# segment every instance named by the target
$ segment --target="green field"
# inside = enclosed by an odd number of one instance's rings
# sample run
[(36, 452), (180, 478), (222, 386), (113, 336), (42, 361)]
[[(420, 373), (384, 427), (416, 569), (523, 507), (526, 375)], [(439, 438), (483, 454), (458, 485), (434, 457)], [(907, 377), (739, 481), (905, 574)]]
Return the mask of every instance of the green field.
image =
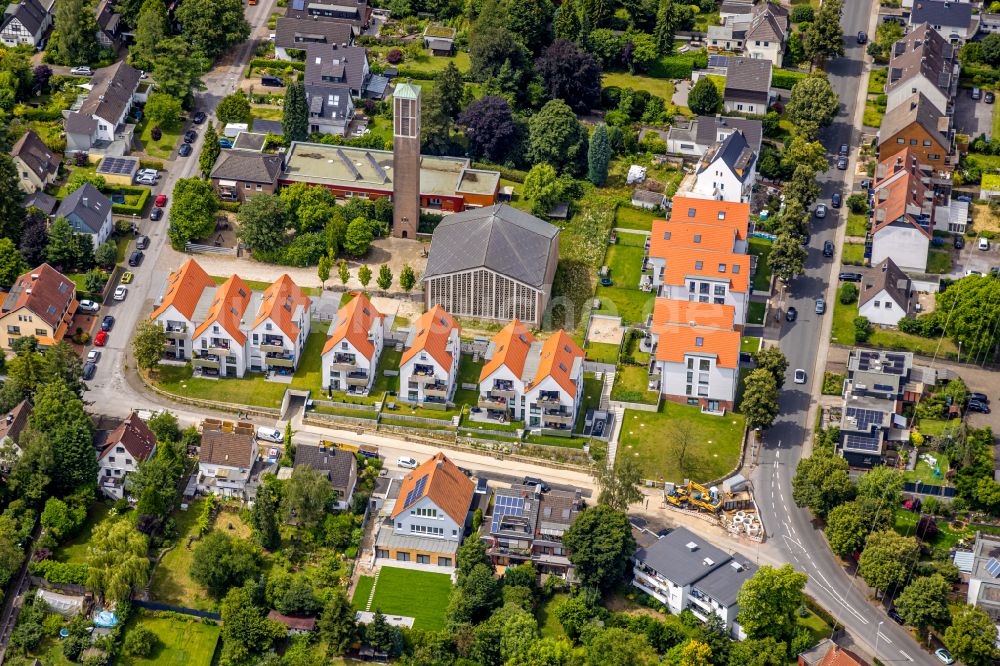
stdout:
[(123, 655), (115, 662), (121, 666), (140, 666), (156, 664), (158, 666), (208, 666), (212, 664), (221, 629), (217, 624), (206, 624), (195, 618), (181, 619), (177, 616), (171, 617), (154, 617), (142, 614), (135, 623), (130, 623), (129, 628), (139, 625), (146, 627), (155, 633), (159, 643), (147, 659)]
[[(935, 352), (953, 354), (957, 353), (957, 347), (950, 338), (926, 338), (901, 332), (894, 329), (883, 329), (875, 327), (872, 336), (864, 345), (870, 347), (912, 351), (927, 355), (934, 355)], [(858, 316), (857, 304), (843, 305), (838, 298), (834, 300), (833, 316), (834, 318), (831, 335), (831, 341), (842, 345), (853, 346), (855, 342), (853, 319)]]
[[(632, 455), (638, 459), (645, 478), (680, 482), (685, 478), (706, 481), (717, 479), (730, 472), (737, 463), (741, 447), (745, 420), (741, 414), (729, 413), (721, 417), (700, 413), (700, 408), (663, 401), (657, 413), (625, 410), (617, 456)], [(689, 421), (693, 431), (686, 453), (685, 469), (679, 469), (677, 450), (671, 442), (675, 440), (672, 422), (681, 419)]]
[(760, 350), (760, 338), (754, 337), (743, 337), (741, 340), (740, 351), (743, 352), (754, 353)]
[(641, 230), (650, 232), (653, 220), (664, 216), (664, 212), (657, 212), (636, 208), (626, 205), (621, 205), (616, 209), (615, 226), (620, 228)]
[(845, 265), (854, 265), (859, 266), (864, 265), (864, 243), (844, 243), (842, 250), (842, 263)]
[(445, 628), (445, 615), (452, 586), (450, 575), (383, 566), (380, 571), (371, 611), (381, 610), (385, 614), (401, 615), (415, 618), (414, 628), (429, 630), (437, 630)]
[(607, 343), (592, 342), (588, 344), (586, 351), (586, 358), (595, 362), (615, 364), (617, 361), (619, 349), (619, 345)]
[(754, 237), (749, 240), (749, 253), (758, 257), (756, 272), (753, 277), (752, 288), (759, 291), (766, 291), (770, 288), (771, 270), (768, 264), (768, 257), (771, 250), (772, 242), (767, 239)]
[(203, 588), (191, 579), (190, 572), (193, 561), (194, 543), (188, 548), (189, 539), (198, 535), (197, 519), (205, 500), (199, 500), (192, 503), (186, 511), (177, 511), (173, 514), (178, 535), (175, 546), (165, 554), (153, 572), (151, 587), (152, 599), (160, 602), (203, 610), (213, 610), (216, 604)]
[(95, 528), (102, 522), (108, 518), (109, 510), (109, 505), (103, 502), (97, 502), (90, 507), (86, 520), (78, 533), (55, 550), (53, 558), (60, 562), (77, 563), (86, 563), (89, 549), (89, 544)]
[(613, 86), (623, 88), (630, 88), (634, 90), (645, 90), (651, 94), (662, 98), (669, 105), (675, 89), (674, 83), (668, 79), (632, 74), (625, 72), (605, 72), (602, 77), (602, 87)]
[(762, 302), (751, 302), (748, 307), (747, 322), (749, 324), (763, 324), (766, 311), (766, 303)]
[(148, 116), (141, 121), (136, 129), (139, 141), (143, 147), (143, 152), (154, 158), (166, 160), (170, 159), (180, 136), (182, 127), (178, 127), (169, 131), (165, 129), (161, 128), (162, 135), (159, 141), (153, 141), (151, 134), (152, 127)]
[(933, 249), (928, 251), (928, 258), (926, 272), (933, 274), (946, 274), (951, 272), (952, 268), (952, 262), (950, 254), (947, 250), (935, 250)]
[(866, 235), (868, 227), (868, 217), (866, 213), (849, 213), (848, 218), (846, 236), (863, 237)]
[(641, 403), (655, 405), (658, 399), (657, 392), (647, 390), (649, 374), (647, 368), (640, 366), (622, 365), (617, 369), (611, 395), (611, 400)]
[(567, 599), (570, 595), (566, 593), (556, 593), (549, 599), (539, 605), (535, 613), (538, 624), (541, 637), (546, 638), (563, 639), (567, 638), (566, 633), (561, 624), (556, 616), (555, 610), (563, 601)]
[(356, 585), (352, 600), (352, 607), (356, 610), (364, 610), (374, 582), (374, 576), (360, 576)]

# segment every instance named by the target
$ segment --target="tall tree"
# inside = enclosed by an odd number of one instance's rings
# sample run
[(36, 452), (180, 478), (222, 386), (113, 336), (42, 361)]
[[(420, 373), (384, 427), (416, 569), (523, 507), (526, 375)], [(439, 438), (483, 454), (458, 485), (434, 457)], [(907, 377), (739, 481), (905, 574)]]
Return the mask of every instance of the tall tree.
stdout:
[[(186, 107), (190, 107), (194, 93), (206, 89), (202, 76), (208, 70), (210, 62), (201, 51), (194, 49), (181, 37), (173, 37), (161, 40), (156, 49), (152, 72), (159, 91), (182, 100)], [(193, 5), (200, 3), (187, 3)]]
[(88, 0), (67, 0), (56, 5), (54, 18), (55, 28), (50, 38), (49, 49), (60, 64), (71, 65), (88, 64), (96, 60), (99, 52), (98, 44), (95, 38), (98, 29), (93, 6)]
[(218, 208), (218, 198), (208, 182), (197, 178), (179, 179), (174, 186), (168, 234), (172, 247), (183, 251), (186, 242), (207, 238), (215, 229), (215, 214)]
[(350, 273), (345, 260), (341, 259), (338, 265), (338, 277), (343, 285), (347, 286), (346, 285), (348, 282), (350, 277)]
[(820, 129), (827, 126), (833, 121), (839, 106), (839, 99), (825, 75), (815, 75), (799, 81), (792, 87), (789, 101), (785, 108), (785, 114), (794, 123), (796, 130), (811, 140), (816, 140)]
[(393, 279), (393, 275), (391, 270), (387, 264), (382, 264), (379, 269), (379, 273), (376, 279), (376, 284), (384, 291), (388, 290), (391, 287)]
[(7, 286), (13, 285), (14, 281), (29, 269), (20, 252), (11, 239), (4, 237), (0, 237), (0, 285)]
[(175, 14), (177, 19), (184, 27), (184, 36), (194, 48), (212, 59), (217, 57), (230, 47), (246, 40), (250, 35), (250, 26), (244, 15), (244, 10), (241, 0), (204, 0), (200, 2), (191, 2), (181, 3)]
[(325, 254), (320, 257), (317, 269), (317, 275), (321, 282), (321, 289), (325, 289), (325, 282), (330, 278), (331, 266), (331, 260), (329, 254)]
[(844, 52), (843, 33), (840, 23), (840, 19), (843, 5), (841, 0), (828, 0), (821, 4), (813, 22), (805, 32), (804, 41), (804, 48), (806, 54), (814, 64), (819, 63), (834, 57), (842, 56)]
[(548, 163), (562, 173), (577, 175), (581, 173), (585, 164), (588, 146), (587, 132), (581, 125), (572, 109), (562, 100), (551, 100), (543, 106), (541, 110), (530, 119), (529, 158), (535, 164), (542, 162)]
[(981, 609), (967, 604), (952, 617), (952, 624), (945, 630), (944, 641), (946, 646), (957, 659), (968, 666), (990, 666), (1000, 657), (1000, 653), (995, 646), (997, 639), (997, 627), (993, 620)]
[(767, 429), (772, 425), (780, 410), (778, 403), (778, 389), (774, 377), (768, 370), (759, 368), (752, 371), (744, 380), (744, 387), (740, 410), (746, 417), (747, 425), (755, 429)]
[(831, 549), (835, 554), (845, 559), (862, 550), (870, 526), (865, 515), (860, 511), (858, 502), (847, 502), (834, 507), (828, 514), (824, 532)]
[(800, 238), (796, 235), (786, 233), (779, 234), (768, 257), (768, 265), (779, 278), (788, 281), (804, 272), (807, 253), (801, 244)]
[[(656, 652), (650, 645), (645, 634), (633, 632), (623, 627), (607, 627), (595, 631), (589, 636), (585, 647), (586, 663), (590, 666), (653, 666), (659, 663)], [(577, 663), (571, 660), (566, 663)]]
[(249, 123), (251, 120), (251, 109), (249, 99), (241, 91), (225, 96), (218, 104), (216, 108), (215, 114), (221, 124), (234, 123)]
[(260, 554), (249, 541), (234, 538), (221, 531), (213, 530), (200, 540), (194, 549), (190, 573), (192, 580), (206, 588), (214, 597), (222, 597), (232, 587), (241, 585), (247, 580), (257, 575), (260, 565)]
[(25, 260), (30, 266), (35, 267), (46, 261), (46, 255), (48, 240), (48, 220), (45, 214), (37, 208), (29, 208), (26, 214), (24, 229), (21, 235), (19, 250)]
[(793, 500), (798, 507), (807, 507), (817, 516), (824, 517), (835, 507), (852, 499), (854, 495), (854, 487), (848, 473), (848, 464), (842, 457), (816, 452), (812, 456), (800, 459), (792, 480)]
[(311, 529), (317, 526), (323, 519), (334, 499), (334, 491), (326, 475), (318, 470), (304, 466), (299, 466), (294, 469), (292, 476), (286, 484), (284, 501), (286, 510), (297, 518), (300, 525), (307, 529)]
[(657, 47), (661, 55), (667, 56), (671, 55), (673, 51), (674, 33), (674, 13), (672, 0), (660, 0), (656, 15), (656, 19), (653, 35)]
[(282, 129), (285, 137), (290, 141), (304, 141), (308, 139), (308, 109), (303, 81), (295, 81), (288, 86), (282, 113)]
[(762, 639), (770, 637), (779, 642), (789, 642), (795, 634), (797, 627), (796, 612), (803, 602), (804, 597), (803, 592), (807, 578), (806, 574), (797, 571), (790, 565), (786, 564), (777, 569), (767, 565), (763, 566), (749, 579), (744, 583), (737, 595), (739, 607), (738, 621), (750, 639)]
[(597, 469), (597, 475), (600, 491), (598, 502), (615, 510), (624, 512), (628, 510), (629, 505), (640, 501), (644, 496), (638, 487), (642, 480), (640, 467), (634, 459), (626, 456), (617, 461), (615, 465), (599, 465)]
[(505, 0), (505, 5), (507, 21), (506, 27), (532, 54), (539, 54), (552, 40), (552, 24), (555, 8), (551, 0)]
[(536, 69), (542, 78), (546, 93), (550, 98), (564, 100), (576, 113), (586, 113), (600, 102), (601, 70), (594, 57), (571, 41), (557, 40), (543, 51), (536, 61)]
[(465, 88), (463, 77), (454, 62), (449, 62), (436, 81), (434, 88), (438, 94), (442, 112), (453, 120), (457, 119), (460, 112)]
[(566, 0), (560, 4), (556, 12), (554, 22), (554, 31), (556, 39), (566, 40), (575, 42), (579, 39), (580, 33), (580, 17), (574, 0)]
[(405, 292), (409, 293), (415, 285), (416, 281), (416, 276), (412, 267), (408, 264), (404, 264), (399, 275), (399, 285)]
[(504, 97), (486, 95), (468, 105), (459, 118), (459, 124), (463, 126), (470, 150), (475, 157), (481, 157), (495, 163), (503, 162), (515, 138), (517, 131), (510, 104)]
[(917, 628), (920, 635), (925, 634), (928, 627), (943, 628), (950, 622), (948, 599), (953, 586), (939, 574), (929, 576), (915, 577), (897, 598), (894, 603), (900, 615), (906, 623)]
[(137, 67), (147, 70), (153, 69), (156, 59), (156, 55), (160, 44), (168, 35), (168, 20), (166, 8), (163, 0), (145, 0), (141, 6), (136, 24), (135, 37), (135, 43), (130, 49), (130, 54), (133, 64)]
[[(348, 226), (343, 245), (344, 252), (353, 257), (360, 257), (365, 255), (370, 248), (374, 237), (369, 221), (360, 217), (353, 220)], [(370, 279), (370, 268), (368, 274)]]
[(95, 484), (97, 476), (97, 462), (93, 444), (94, 424), (84, 410), (83, 402), (65, 383), (56, 381), (40, 387), (34, 398), (34, 409), (29, 421), (32, 427), (48, 436), (53, 445), (53, 460), (52, 477), (57, 488), (64, 493), (71, 493), (82, 486)]
[(564, 536), (563, 542), (576, 569), (578, 579), (584, 584), (605, 590), (610, 589), (623, 580), (628, 564), (629, 557), (634, 553), (635, 546), (627, 516), (622, 512), (616, 511), (607, 505), (598, 505), (584, 510), (576, 519)]
[(221, 664), (233, 665), (258, 663), (259, 656), (267, 652), (275, 641), (284, 637), (286, 633), (285, 626), (267, 619), (267, 609), (258, 604), (252, 592), (247, 586), (230, 590), (223, 601), (221, 614), (223, 623), (222, 633), (223, 645)]
[(147, 319), (142, 319), (136, 325), (132, 342), (133, 354), (139, 368), (149, 371), (157, 366), (163, 355), (166, 343), (166, 334), (162, 327)]
[(372, 272), (369, 266), (363, 264), (359, 267), (358, 274), (358, 279), (361, 284), (363, 288), (367, 288), (368, 284), (369, 284), (372, 277)]
[(828, 168), (826, 150), (820, 142), (806, 138), (800, 134), (796, 134), (781, 155), (782, 166), (791, 174), (798, 165), (803, 164), (811, 166), (814, 171), (819, 172), (824, 171)]
[(104, 521), (98, 525), (91, 540), (89, 551), (87, 585), (101, 597), (110, 601), (120, 603), (128, 600), (133, 589), (144, 585), (148, 578), (150, 562), (147, 556), (148, 544), (147, 537), (134, 529), (131, 521), (121, 519), (114, 521)]
[(689, 92), (688, 101), (688, 105), (692, 112), (698, 115), (710, 115), (716, 113), (722, 103), (722, 99), (717, 88), (712, 80), (708, 77), (702, 77), (694, 85)]
[(915, 538), (901, 536), (892, 529), (871, 533), (867, 539), (859, 561), (859, 574), (871, 587), (884, 593), (899, 585), (906, 579), (913, 561), (918, 556), (919, 544)]
[(433, 88), (424, 96), (422, 106), (421, 137), (421, 146), (424, 153), (435, 155), (444, 155), (451, 152), (452, 142), (451, 136), (452, 130), (452, 119), (445, 111), (441, 93), (437, 88)]
[(16, 244), (20, 242), (23, 227), (25, 220), (25, 211), (22, 206), (23, 194), (19, 186), (19, 179), (17, 170), (10, 155), (3, 153), (0, 157), (0, 237), (11, 239)]
[(349, 648), (357, 633), (357, 625), (355, 621), (355, 613), (342, 588), (336, 588), (329, 597), (324, 607), (317, 624), (319, 632), (327, 645), (329, 654), (335, 656), (343, 655)]
[(779, 390), (783, 387), (785, 377), (788, 367), (788, 361), (778, 345), (774, 345), (755, 352), (753, 356), (757, 368), (762, 368), (767, 370), (774, 378)]
[(286, 236), (285, 230), (286, 224), (285, 206), (283, 200), (277, 195), (261, 194), (251, 198), (241, 206), (237, 216), (239, 222), (238, 237), (251, 249), (263, 252), (273, 252), (284, 244)]
[(810, 206), (820, 193), (820, 187), (816, 180), (816, 172), (810, 165), (800, 164), (795, 167), (792, 177), (785, 187), (784, 193), (786, 201), (786, 213), (789, 209), (787, 205), (792, 199), (802, 205), (803, 213), (797, 212), (789, 213), (790, 217), (799, 216), (799, 220), (803, 216), (804, 210)]
[(591, 138), (588, 151), (588, 178), (594, 185), (603, 186), (607, 180), (608, 170), (611, 159), (611, 152), (607, 126), (602, 123), (596, 127)]
[(221, 152), (218, 134), (213, 123), (209, 121), (207, 126), (201, 151), (199, 157), (199, 166), (202, 172), (203, 176), (207, 178), (210, 174)]
[(475, 73), (480, 81), (496, 76), (505, 63), (509, 63), (513, 71), (517, 73), (519, 84), (530, 64), (531, 54), (521, 41), (507, 27), (507, 18), (506, 13), (497, 0), (488, 0), (470, 33), (469, 44), (469, 51), (471, 63), (470, 71)]

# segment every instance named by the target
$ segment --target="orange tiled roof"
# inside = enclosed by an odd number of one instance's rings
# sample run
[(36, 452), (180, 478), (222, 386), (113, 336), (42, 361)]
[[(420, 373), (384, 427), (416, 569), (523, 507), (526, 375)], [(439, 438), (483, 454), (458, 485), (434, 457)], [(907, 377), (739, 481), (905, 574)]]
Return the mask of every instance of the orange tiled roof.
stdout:
[(57, 331), (64, 326), (64, 310), (70, 318), (75, 310), (74, 304), (76, 291), (75, 284), (47, 263), (43, 264), (19, 276), (4, 299), (0, 308), (0, 317), (21, 308), (26, 308), (50, 326), (56, 334), (56, 341), (61, 340), (62, 334)]
[(492, 338), (495, 348), (492, 358), (484, 364), (480, 377), (480, 382), (484, 381), (496, 370), (502, 366), (507, 366), (517, 379), (521, 377), (529, 349), (535, 338), (524, 324), (515, 318)]
[(432, 309), (424, 313), (415, 323), (414, 328), (417, 332), (412, 346), (404, 350), (401, 360), (401, 365), (406, 363), (420, 351), (426, 351), (440, 364), (445, 368), (450, 368), (453, 358), (447, 347), (450, 333), (454, 329), (461, 331), (459, 325), (449, 313), (440, 305), (435, 305)]
[(324, 346), (322, 354), (325, 354), (334, 349), (336, 345), (346, 338), (358, 352), (371, 362), (375, 347), (373, 342), (367, 337), (375, 320), (383, 321), (384, 317), (372, 304), (368, 298), (363, 293), (355, 293), (351, 301), (339, 309), (335, 326)]
[(693, 322), (702, 327), (732, 330), (735, 314), (735, 308), (730, 305), (724, 305), (686, 301), (663, 298), (657, 298), (655, 302), (651, 330), (655, 333), (657, 327), (669, 325), (687, 326)]
[(926, 229), (911, 216), (923, 212), (924, 206), (932, 202), (927, 198), (927, 189), (920, 176), (910, 164), (908, 159), (908, 149), (905, 149), (902, 161), (896, 161), (896, 154), (882, 163), (892, 163), (887, 165), (887, 175), (875, 183), (873, 234), (902, 218), (930, 239), (930, 223)]
[(730, 253), (733, 252), (738, 232), (731, 227), (678, 221), (654, 220), (651, 233), (649, 257), (669, 258), (673, 249), (684, 248), (699, 248), (704, 250)]
[(691, 276), (724, 280), (728, 282), (732, 291), (746, 293), (749, 285), (750, 255), (707, 251), (699, 249), (672, 249), (666, 262), (663, 282), (669, 285), (684, 285), (686, 277)]
[(817, 666), (865, 666), (864, 662), (860, 661), (850, 653), (842, 649), (838, 646), (834, 645), (827, 653)]
[(254, 329), (269, 318), (293, 341), (297, 339), (299, 332), (299, 327), (293, 318), (296, 308), (300, 306), (308, 310), (311, 300), (293, 280), (288, 274), (283, 274), (265, 290), (253, 327)]
[(676, 223), (681, 222), (730, 227), (737, 231), (739, 240), (747, 240), (750, 212), (750, 205), (746, 203), (731, 202), (675, 196), (672, 200), (671, 211), (671, 220)]
[(189, 259), (177, 269), (168, 276), (166, 292), (160, 305), (151, 315), (151, 319), (155, 319), (162, 314), (172, 305), (187, 319), (191, 320), (198, 302), (204, 290), (216, 286), (211, 278), (194, 259)]
[(737, 368), (741, 336), (737, 331), (686, 325), (668, 324), (660, 327), (655, 331), (659, 337), (656, 355), (658, 361), (682, 363), (685, 354), (695, 354), (714, 355), (717, 359), (717, 366), (732, 369)]
[[(398, 498), (392, 516), (394, 518), (410, 508), (418, 501), (426, 496), (440, 509), (460, 525), (464, 524), (474, 493), (474, 485), (451, 460), (446, 457), (441, 451), (406, 475), (400, 488)], [(426, 476), (422, 493), (411, 493), (417, 486), (418, 481)]]
[(537, 372), (529, 387), (536, 386), (547, 377), (551, 377), (570, 395), (575, 397), (577, 388), (570, 375), (575, 358), (583, 358), (585, 352), (561, 329), (545, 341), (541, 350), (539, 363)]
[(241, 345), (245, 344), (246, 336), (240, 329), (240, 323), (251, 298), (251, 291), (244, 281), (237, 275), (233, 275), (217, 288), (214, 299), (210, 307), (208, 315), (203, 323), (197, 327), (193, 337), (197, 338), (217, 322)]

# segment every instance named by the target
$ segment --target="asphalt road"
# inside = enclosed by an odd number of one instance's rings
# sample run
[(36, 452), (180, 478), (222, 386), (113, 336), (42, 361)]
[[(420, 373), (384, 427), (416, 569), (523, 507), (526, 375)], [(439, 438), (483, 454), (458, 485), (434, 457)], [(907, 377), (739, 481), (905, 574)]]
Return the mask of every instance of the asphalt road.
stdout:
[[(855, 641), (885, 664), (914, 664), (930, 666), (940, 663), (868, 599), (863, 582), (848, 575), (830, 551), (820, 529), (814, 528), (809, 511), (797, 508), (792, 500), (791, 481), (808, 436), (811, 399), (810, 388), (818, 396), (825, 350), (829, 343), (829, 325), (824, 326), (824, 317), (831, 317), (829, 305), (825, 315), (815, 315), (815, 300), (822, 296), (830, 302), (839, 261), (822, 257), (823, 242), (829, 240), (840, 246), (845, 231), (846, 209), (834, 210), (822, 221), (812, 217), (810, 245), (805, 274), (791, 282), (786, 292), (781, 315), (790, 304), (800, 313), (795, 323), (783, 322), (779, 344), (789, 361), (789, 370), (780, 401), (781, 413), (773, 427), (766, 432), (752, 476), (769, 541), (784, 559), (809, 575), (808, 591), (844, 625)], [(852, 186), (850, 179), (861, 138), (856, 113), (866, 80), (864, 48), (855, 42), (859, 30), (874, 35), (873, 0), (859, 0), (845, 4), (842, 21), (846, 47), (845, 56), (827, 63), (826, 71), (842, 105), (833, 125), (825, 130), (822, 140), (830, 155), (831, 168), (817, 178), (822, 188), (821, 202), (829, 204), (831, 195), (838, 190), (846, 198)], [(840, 144), (846, 143), (852, 147), (851, 170), (841, 171), (832, 166)], [(792, 374), (796, 368), (805, 369), (810, 375), (805, 385), (792, 384)]]

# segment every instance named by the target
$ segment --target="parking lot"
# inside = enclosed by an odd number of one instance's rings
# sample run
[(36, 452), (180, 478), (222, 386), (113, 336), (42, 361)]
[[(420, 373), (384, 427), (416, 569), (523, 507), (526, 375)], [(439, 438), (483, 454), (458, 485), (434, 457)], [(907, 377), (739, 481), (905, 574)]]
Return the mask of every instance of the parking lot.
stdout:
[(950, 277), (964, 277), (969, 270), (977, 271), (985, 275), (994, 267), (1000, 266), (1000, 242), (991, 241), (989, 250), (978, 250), (978, 238), (966, 238), (965, 247), (959, 251), (953, 251), (953, 271)]
[(984, 133), (990, 136), (992, 129), (992, 117), (994, 105), (985, 103), (982, 99), (978, 101), (971, 99), (971, 89), (962, 88), (958, 91), (955, 104), (954, 122), (956, 131), (974, 137)]

